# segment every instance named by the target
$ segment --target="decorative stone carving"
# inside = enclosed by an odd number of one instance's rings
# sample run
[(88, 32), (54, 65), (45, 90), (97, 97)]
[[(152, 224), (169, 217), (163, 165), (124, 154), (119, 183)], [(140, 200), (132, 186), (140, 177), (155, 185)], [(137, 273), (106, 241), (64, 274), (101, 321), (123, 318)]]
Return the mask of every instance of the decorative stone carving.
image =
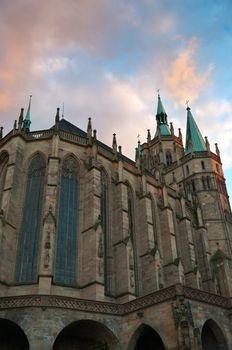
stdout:
[(182, 298), (173, 303), (172, 305), (173, 309), (173, 316), (176, 327), (178, 330), (178, 335), (179, 345), (180, 349), (186, 350), (191, 349), (190, 339), (190, 335), (193, 325), (194, 325), (193, 320), (190, 303)]
[(51, 245), (50, 241), (51, 239), (51, 235), (50, 226), (48, 226), (46, 240), (45, 245), (44, 249), (45, 247), (44, 263), (44, 267), (47, 268), (49, 267), (50, 259), (50, 253)]

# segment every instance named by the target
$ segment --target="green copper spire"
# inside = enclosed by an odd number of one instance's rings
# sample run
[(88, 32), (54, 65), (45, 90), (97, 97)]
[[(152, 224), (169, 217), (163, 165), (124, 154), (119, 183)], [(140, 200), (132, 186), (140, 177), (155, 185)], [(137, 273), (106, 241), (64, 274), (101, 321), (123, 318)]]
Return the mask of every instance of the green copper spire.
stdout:
[(30, 119), (30, 115), (31, 101), (32, 95), (30, 95), (29, 103), (26, 115), (24, 122), (24, 126), (27, 131), (30, 131), (30, 126), (31, 122)]
[(160, 136), (164, 136), (171, 135), (171, 134), (167, 121), (167, 114), (162, 103), (159, 93), (158, 95), (158, 101), (156, 118), (157, 122), (157, 130), (155, 136), (162, 135)]
[(207, 151), (206, 146), (204, 140), (198, 127), (192, 115), (191, 111), (189, 107), (187, 107), (187, 122), (186, 139), (185, 154), (187, 154), (191, 152), (196, 152)]

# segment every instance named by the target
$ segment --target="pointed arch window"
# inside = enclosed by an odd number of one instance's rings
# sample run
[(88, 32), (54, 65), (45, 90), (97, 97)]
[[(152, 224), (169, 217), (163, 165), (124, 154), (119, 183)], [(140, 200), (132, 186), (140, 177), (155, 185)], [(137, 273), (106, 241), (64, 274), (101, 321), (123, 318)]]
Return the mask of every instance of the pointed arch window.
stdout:
[(2, 208), (2, 200), (3, 194), (5, 183), (5, 181), (9, 156), (7, 152), (3, 151), (0, 156), (0, 204), (1, 208), (0, 209)]
[(63, 163), (61, 175), (58, 218), (56, 250), (55, 269), (54, 282), (60, 284), (72, 285), (76, 284), (77, 258), (77, 238), (78, 208), (78, 166), (74, 157), (70, 155)]
[(46, 164), (44, 159), (39, 153), (31, 161), (28, 171), (25, 194), (23, 210), (21, 227), (19, 235), (17, 259), (16, 272), (16, 281), (22, 283), (29, 283), (36, 282), (37, 278), (38, 254), (39, 249), (40, 231), (42, 211), (44, 190), (45, 178)]
[(128, 218), (128, 232), (130, 239), (131, 244), (130, 253), (130, 262), (129, 267), (130, 271), (130, 286), (133, 290), (134, 288), (134, 293), (137, 294), (137, 280), (138, 280), (137, 276), (136, 261), (135, 246), (134, 227), (134, 209), (133, 196), (132, 191), (128, 183), (127, 185), (127, 198)]
[(108, 247), (109, 242), (108, 241), (108, 222), (107, 215), (108, 217), (107, 202), (108, 189), (107, 182), (107, 178), (106, 174), (102, 171), (101, 170), (100, 187), (100, 206), (101, 224), (103, 232), (104, 240), (104, 279), (105, 291), (108, 292), (110, 288), (109, 283), (109, 273), (107, 257)]

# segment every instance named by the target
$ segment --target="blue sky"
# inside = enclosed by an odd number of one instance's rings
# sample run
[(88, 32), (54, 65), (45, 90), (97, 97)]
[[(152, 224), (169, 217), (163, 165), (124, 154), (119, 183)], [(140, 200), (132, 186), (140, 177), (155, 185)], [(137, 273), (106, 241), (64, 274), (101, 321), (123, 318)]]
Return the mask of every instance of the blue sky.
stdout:
[(139, 132), (142, 141), (146, 141), (146, 131), (149, 127), (153, 136), (155, 131), (156, 90), (160, 88), (160, 93), (168, 114), (169, 122), (173, 120), (175, 128), (181, 127), (184, 135), (186, 122), (185, 102), (187, 98), (203, 136), (208, 136), (213, 152), (215, 141), (219, 144), (230, 196), (232, 196), (232, 119), (232, 0), (226, 0), (84, 0), (52, 0), (45, 2), (30, 0), (17, 0), (13, 2), (0, 0), (0, 120), (6, 134), (11, 129), (21, 107), (27, 107), (29, 97), (32, 93), (32, 130), (47, 128), (52, 125), (57, 106), (65, 105), (65, 118), (82, 128), (86, 129), (88, 117), (92, 116), (94, 128), (98, 130), (98, 137), (108, 144), (112, 144), (112, 134), (116, 131), (118, 144), (122, 145), (123, 152), (133, 158)]

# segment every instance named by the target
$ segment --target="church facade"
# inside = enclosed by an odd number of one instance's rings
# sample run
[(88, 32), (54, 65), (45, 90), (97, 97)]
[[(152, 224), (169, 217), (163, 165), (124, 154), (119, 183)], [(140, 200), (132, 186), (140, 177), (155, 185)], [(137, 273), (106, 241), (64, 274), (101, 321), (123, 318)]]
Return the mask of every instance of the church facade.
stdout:
[(231, 298), (232, 294), (232, 217), (218, 145), (212, 151), (207, 138), (203, 137), (188, 106), (186, 140), (184, 146), (180, 128), (176, 136), (173, 124), (168, 122), (168, 117), (159, 95), (156, 118), (156, 131), (154, 135), (148, 130), (146, 143), (138, 142), (135, 161), (125, 157), (113, 133), (112, 148), (99, 141), (89, 118), (86, 132), (59, 116), (58, 108), (53, 127), (46, 130), (30, 131), (30, 102), (25, 118), (22, 111), (11, 132), (3, 137), (1, 128), (0, 152), (0, 348), (6, 350), (149, 350), (153, 349), (162, 350), (192, 349), (197, 350), (232, 350)]

